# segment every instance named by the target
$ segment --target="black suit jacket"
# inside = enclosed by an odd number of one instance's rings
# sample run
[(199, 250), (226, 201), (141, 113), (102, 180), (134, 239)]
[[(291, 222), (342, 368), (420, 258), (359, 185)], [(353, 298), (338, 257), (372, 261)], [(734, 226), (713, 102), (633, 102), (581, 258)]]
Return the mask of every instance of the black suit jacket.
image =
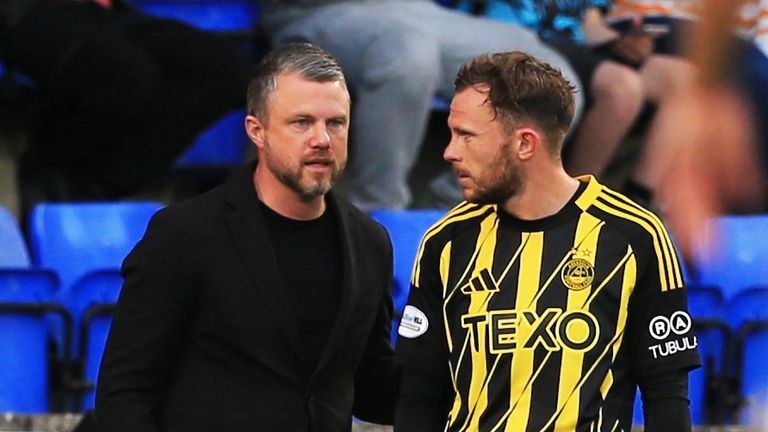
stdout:
[(144, 237), (123, 263), (124, 285), (113, 321), (99, 375), (95, 416), (104, 431), (308, 431), (327, 432), (351, 430), (351, 414), (373, 422), (391, 423), (397, 379), (392, 368), (392, 350), (389, 342), (392, 312), (391, 296), (392, 248), (386, 231), (360, 211), (329, 194), (326, 199), (331, 209), (338, 214), (344, 271), (340, 310), (316, 370), (308, 371), (302, 363), (296, 321), (281, 279), (253, 186), (253, 165), (238, 171), (226, 184), (190, 201), (163, 209), (153, 218)]

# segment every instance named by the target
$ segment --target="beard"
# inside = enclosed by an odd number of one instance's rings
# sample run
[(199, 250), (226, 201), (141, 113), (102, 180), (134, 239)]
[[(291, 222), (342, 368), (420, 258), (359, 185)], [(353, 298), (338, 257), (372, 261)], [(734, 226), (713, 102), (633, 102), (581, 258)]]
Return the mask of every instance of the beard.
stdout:
[[(302, 201), (307, 202), (324, 195), (329, 192), (336, 181), (343, 171), (343, 163), (340, 165), (335, 157), (328, 151), (322, 151), (303, 156), (294, 170), (283, 162), (276, 158), (272, 152), (269, 143), (265, 143), (264, 161), (267, 167), (281, 183), (297, 193)], [(318, 175), (314, 173), (307, 173), (305, 169), (305, 162), (312, 159), (321, 159), (329, 161), (330, 175)]]
[(508, 143), (501, 147), (499, 154), (489, 165), (484, 172), (492, 174), (481, 181), (476, 181), (477, 188), (473, 196), (467, 197), (467, 201), (474, 203), (483, 205), (492, 204), (502, 204), (519, 193), (522, 189), (523, 185), (523, 180), (518, 167), (511, 154), (511, 143)]

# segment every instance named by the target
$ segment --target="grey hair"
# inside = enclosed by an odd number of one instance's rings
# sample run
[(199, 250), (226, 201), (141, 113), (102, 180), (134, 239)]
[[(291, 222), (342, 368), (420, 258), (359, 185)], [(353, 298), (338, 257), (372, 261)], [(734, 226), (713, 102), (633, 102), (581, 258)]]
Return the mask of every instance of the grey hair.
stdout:
[(269, 98), (276, 88), (276, 75), (283, 73), (295, 73), (308, 80), (318, 82), (329, 82), (340, 81), (346, 83), (342, 70), (336, 59), (323, 49), (308, 43), (291, 43), (283, 47), (272, 51), (259, 62), (250, 81), (247, 92), (247, 103), (248, 113), (266, 122), (268, 117), (267, 104)]

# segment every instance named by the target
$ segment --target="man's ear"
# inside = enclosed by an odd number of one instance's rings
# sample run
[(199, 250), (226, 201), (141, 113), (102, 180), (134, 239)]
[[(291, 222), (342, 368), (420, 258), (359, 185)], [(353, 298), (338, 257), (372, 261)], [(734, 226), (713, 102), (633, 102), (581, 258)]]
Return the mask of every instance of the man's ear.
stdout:
[(247, 115), (245, 119), (245, 129), (248, 136), (251, 141), (255, 144), (258, 149), (263, 149), (265, 140), (265, 126), (260, 119), (252, 115)]
[(543, 146), (545, 145), (540, 134), (536, 129), (529, 127), (520, 127), (515, 132), (515, 139), (520, 143), (517, 150), (517, 155), (520, 160), (530, 160), (536, 153), (544, 150)]

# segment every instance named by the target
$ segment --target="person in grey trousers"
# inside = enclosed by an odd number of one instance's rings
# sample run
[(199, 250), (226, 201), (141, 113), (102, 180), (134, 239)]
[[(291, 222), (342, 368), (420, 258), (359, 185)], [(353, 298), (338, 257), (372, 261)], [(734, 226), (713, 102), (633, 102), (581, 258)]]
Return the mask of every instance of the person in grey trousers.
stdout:
[[(393, 209), (407, 208), (411, 200), (407, 178), (417, 159), (435, 94), (449, 100), (453, 94), (453, 78), (464, 61), (481, 53), (518, 50), (526, 52), (558, 68), (573, 85), (580, 89), (581, 84), (572, 68), (561, 54), (543, 43), (535, 33), (516, 25), (488, 20), (446, 8), (430, 0), (264, 0), (263, 24), (277, 47), (296, 40), (310, 42), (325, 49), (338, 59), (344, 70), (354, 99), (351, 132), (351, 153), (346, 175), (346, 191), (350, 201), (364, 211), (380, 208)], [(582, 93), (577, 91), (577, 117), (583, 103)], [(457, 185), (449, 181), (458, 200), (461, 195)], [(447, 183), (436, 181), (433, 186)]]

